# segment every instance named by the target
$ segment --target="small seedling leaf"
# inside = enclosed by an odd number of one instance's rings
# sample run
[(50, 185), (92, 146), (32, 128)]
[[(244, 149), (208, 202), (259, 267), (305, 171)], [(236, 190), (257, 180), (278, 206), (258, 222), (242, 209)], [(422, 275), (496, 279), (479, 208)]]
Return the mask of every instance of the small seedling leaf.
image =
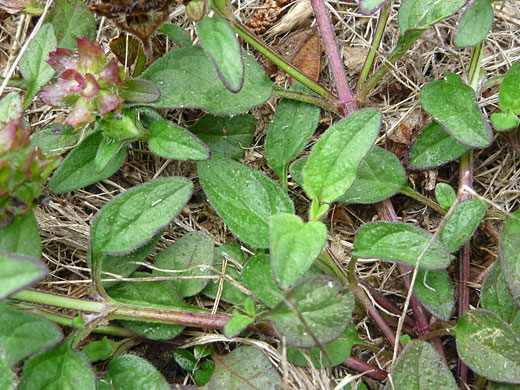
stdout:
[[(163, 376), (153, 365), (142, 358), (130, 354), (126, 354), (113, 359), (109, 364), (106, 379), (100, 379), (107, 384), (106, 389), (117, 390), (137, 389), (158, 390), (168, 390), (171, 388)], [(100, 385), (98, 389), (103, 389)]]
[(353, 114), (329, 128), (321, 137), (312, 150), (303, 171), (304, 175), (304, 190), (313, 199), (317, 199), (325, 203), (330, 203), (345, 193), (354, 182), (358, 172), (359, 165), (371, 148), (379, 131), (381, 120), (381, 113), (374, 109), (366, 109)]
[(197, 365), (197, 358), (189, 351), (185, 349), (176, 349), (173, 354), (174, 359), (177, 364), (184, 370), (189, 372), (193, 372)]
[(41, 349), (51, 346), (61, 341), (63, 337), (61, 332), (57, 326), (52, 322), (41, 316), (16, 309), (4, 303), (0, 303), (0, 350), (3, 353), (8, 364), (12, 366)]
[(426, 271), (419, 268), (414, 288), (414, 292), (421, 303), (436, 317), (444, 321), (449, 321), (455, 303), (454, 292), (449, 275), (443, 270)]
[(336, 200), (339, 203), (364, 204), (375, 203), (381, 201), (390, 197), (397, 193), (407, 182), (405, 171), (399, 159), (392, 153), (382, 148), (375, 146), (368, 154), (359, 167), (358, 175), (352, 186), (348, 189), (347, 193)]
[(483, 40), (484, 40), (492, 25), (493, 19), (493, 10), (490, 0), (477, 0), (468, 6), (458, 21), (454, 39), (454, 44), (460, 48), (474, 46)]
[(244, 54), (245, 71), (244, 84), (241, 90), (236, 94), (230, 91), (222, 84), (213, 64), (199, 45), (171, 51), (155, 62), (145, 71), (141, 77), (155, 82), (160, 89), (161, 95), (159, 100), (149, 104), (158, 108), (184, 107), (202, 108), (214, 114), (226, 114), (241, 113), (264, 102), (272, 95), (272, 84), (259, 66), (248, 53)]
[(436, 199), (439, 204), (443, 209), (448, 210), (456, 199), (456, 194), (454, 189), (449, 184), (443, 183), (438, 183), (435, 188), (435, 195)]
[(402, 35), (408, 30), (421, 29), (425, 29), (434, 24), (450, 16), (460, 9), (464, 4), (466, 0), (438, 0), (433, 2), (420, 0), (403, 0), (400, 6), (398, 18), (401, 34)]
[(179, 160), (206, 160), (210, 158), (209, 148), (200, 140), (188, 131), (178, 126), (171, 122), (162, 120), (157, 120), (151, 125), (150, 129), (152, 136), (148, 141), (149, 149), (157, 155), (165, 158)]
[(360, 0), (360, 4), (359, 6), (361, 13), (368, 15), (375, 13), (387, 0)]
[(53, 8), (49, 14), (47, 21), (53, 25), (59, 48), (77, 49), (77, 45), (75, 39), (78, 38), (88, 37), (91, 41), (95, 41), (96, 31), (96, 22), (94, 17), (87, 4), (81, 0), (57, 0)]
[[(375, 258), (383, 260), (400, 262), (415, 265), (418, 258), (421, 253), (432, 238), (431, 234), (417, 227), (402, 223), (380, 222), (364, 224), (357, 232), (354, 243), (354, 251), (351, 255), (362, 258)], [(423, 257), (420, 263), (419, 267), (425, 269), (442, 269), (447, 267), (453, 257), (449, 252), (445, 245), (439, 240), (435, 240)]]
[(520, 384), (520, 337), (507, 323), (492, 312), (481, 310), (470, 310), (458, 319), (454, 332), (456, 336), (457, 349), (462, 360), (476, 373), (485, 377), (490, 380), (516, 384)]
[(44, 278), (48, 271), (48, 269), (40, 259), (18, 255), (6, 252), (0, 252), (0, 300), (4, 299), (10, 295), (20, 290), (28, 287)]
[(197, 32), (204, 50), (213, 63), (220, 78), (226, 88), (232, 92), (236, 93), (240, 91), (244, 83), (244, 61), (242, 57), (240, 44), (231, 26), (223, 18), (213, 18), (205, 17), (198, 25)]
[(179, 26), (174, 24), (168, 23), (164, 23), (158, 30), (158, 32), (162, 33), (168, 36), (168, 38), (180, 48), (184, 47), (188, 47), (192, 46), (192, 43), (190, 35), (186, 30)]
[(486, 204), (478, 199), (474, 198), (462, 201), (455, 206), (455, 209), (444, 226), (439, 236), (441, 240), (451, 252), (457, 251), (473, 234), (485, 215), (486, 211)]
[(502, 83), (499, 93), (499, 104), (502, 111), (507, 112), (511, 112), (517, 115), (520, 115), (520, 92), (518, 86), (520, 83), (520, 62), (517, 62), (510, 68), (505, 77)]
[(247, 326), (253, 323), (254, 319), (246, 315), (237, 314), (227, 321), (224, 327), (224, 333), (226, 337), (231, 338), (239, 335), (243, 330), (247, 328)]
[(201, 117), (194, 125), (187, 129), (191, 132), (206, 144), (210, 149), (212, 156), (226, 157), (234, 159), (238, 159), (244, 156), (246, 148), (250, 147), (255, 129), (255, 117), (249, 114), (245, 114), (231, 117), (219, 117), (208, 114)]
[(208, 383), (210, 379), (214, 369), (214, 365), (213, 361), (209, 360), (204, 360), (200, 365), (194, 374), (194, 379), (196, 383), (200, 386), (203, 386)]
[(96, 390), (96, 377), (85, 357), (77, 351), (72, 350), (68, 342), (64, 342), (58, 346), (34, 356), (25, 363), (21, 380), (19, 387), (20, 390), (42, 390), (51, 389), (74, 390)]
[(501, 131), (512, 129), (520, 124), (520, 119), (514, 113), (510, 112), (509, 114), (503, 113), (493, 113), (490, 118), (492, 123), (496, 130)]
[[(265, 155), (268, 162), (271, 167), (282, 181), (286, 179), (288, 165), (303, 149), (308, 142), (309, 138), (314, 132), (318, 124), (320, 113), (320, 107), (311, 104), (289, 99), (282, 99), (279, 104), (276, 110), (268, 130), (265, 142)], [(309, 90), (301, 84), (297, 83), (290, 88), (295, 91), (309, 93)]]
[(112, 346), (108, 338), (105, 335), (102, 340), (90, 342), (82, 348), (82, 352), (86, 357), (89, 362), (92, 363), (99, 361), (106, 360), (111, 356), (112, 352)]
[[(178, 292), (170, 281), (126, 281), (108, 289), (107, 292), (111, 298), (122, 303), (151, 305), (171, 309), (184, 310), (186, 306)], [(139, 335), (154, 340), (164, 340), (173, 338), (182, 332), (184, 326), (177, 325), (135, 321), (120, 320), (121, 324), (126, 328)], [(132, 275), (133, 278), (144, 277), (152, 277), (152, 274), (137, 272)]]
[(454, 390), (458, 389), (456, 382), (448, 367), (446, 366), (441, 357), (434, 349), (431, 344), (423, 341), (410, 341), (406, 345), (396, 362), (392, 370), (392, 377), (393, 387), (389, 382), (384, 389), (390, 390), (393, 388), (403, 390), (429, 390), (433, 389), (444, 390)]
[(490, 145), (493, 139), (491, 129), (489, 123), (484, 118), (477, 104), (475, 94), (472, 88), (462, 82), (458, 75), (449, 73), (445, 73), (444, 80), (440, 80), (434, 81), (428, 84), (421, 89), (420, 97), (423, 108), (438, 122), (459, 142), (467, 146), (475, 148), (484, 148)]
[(223, 356), (219, 355), (213, 355), (215, 366), (213, 374), (210, 379), (205, 388), (207, 390), (255, 390), (259, 389), (268, 390), (276, 390), (282, 384), (282, 380), (278, 372), (273, 366), (267, 356), (259, 349), (249, 346), (242, 346)]
[(435, 168), (446, 164), (460, 157), (470, 150), (470, 148), (458, 142), (436, 121), (432, 121), (421, 131), (416, 140), (412, 143), (405, 156), (405, 161), (409, 168), (413, 170), (421, 170)]
[(268, 248), (270, 243), (269, 230), (269, 217), (281, 213), (294, 213), (294, 206), (288, 196), (272, 181), (258, 171), (230, 159), (215, 157), (205, 162), (199, 162), (197, 166), (199, 178), (203, 189), (212, 206), (229, 227), (231, 231), (243, 241), (256, 248)]
[[(350, 321), (351, 314), (355, 304), (354, 296), (350, 290), (344, 290), (339, 280), (320, 275), (307, 278), (301, 281), (290, 290), (283, 301), (273, 310), (262, 315), (258, 318), (271, 320), (278, 332), (286, 338), (287, 345), (304, 348), (317, 346), (316, 343), (325, 344), (329, 343), (337, 338), (344, 332)], [(305, 321), (306, 325), (302, 322), (301, 317)]]
[(271, 249), (270, 253), (272, 268), (276, 283), (282, 289), (289, 287), (301, 279), (319, 255), (325, 244), (327, 239), (327, 228), (322, 222), (316, 221), (312, 221), (305, 223), (297, 216), (293, 214), (282, 213), (271, 217), (270, 221)]
[[(153, 274), (157, 276), (190, 276), (199, 277), (208, 276), (213, 273), (208, 268), (213, 265), (214, 259), (214, 247), (212, 239), (205, 233), (195, 231), (188, 233), (160, 253), (155, 262), (155, 267), (159, 269), (177, 271), (185, 270), (187, 271), (171, 273), (159, 271), (154, 269)], [(182, 297), (187, 297), (195, 295), (204, 289), (208, 283), (209, 279), (201, 278), (199, 279), (186, 279), (172, 280), (173, 285), (176, 287)]]
[(518, 306), (520, 306), (520, 210), (513, 212), (507, 220), (501, 237), (500, 247), (502, 268), (506, 283), (512, 295)]
[(74, 127), (67, 125), (56, 123), (54, 123), (31, 135), (31, 143), (35, 146), (39, 147), (43, 154), (47, 156), (55, 156), (63, 154), (66, 151), (74, 146), (77, 142), (81, 132), (74, 131)]
[(56, 194), (60, 194), (87, 186), (101, 180), (108, 178), (118, 170), (123, 163), (126, 155), (126, 147), (121, 148), (117, 154), (112, 158), (107, 166), (97, 174), (95, 160), (99, 146), (104, 138), (100, 132), (95, 132), (87, 137), (77, 146), (70, 152), (53, 175), (49, 185)]
[(42, 254), (41, 241), (38, 228), (38, 224), (33, 212), (32, 212), (27, 215), (22, 217), (16, 217), (14, 221), (7, 225), (0, 228), (0, 251), (25, 256), (36, 259), (40, 259)]

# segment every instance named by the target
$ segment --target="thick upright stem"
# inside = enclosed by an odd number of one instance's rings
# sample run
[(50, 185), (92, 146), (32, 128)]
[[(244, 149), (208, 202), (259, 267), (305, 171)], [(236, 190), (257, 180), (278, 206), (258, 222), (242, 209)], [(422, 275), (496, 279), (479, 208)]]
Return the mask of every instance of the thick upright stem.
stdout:
[(359, 108), (348, 83), (343, 62), (339, 50), (330, 14), (326, 7), (324, 0), (311, 0), (311, 2), (321, 35), (326, 55), (328, 59), (338, 96), (340, 110), (344, 116), (349, 115), (358, 110)]

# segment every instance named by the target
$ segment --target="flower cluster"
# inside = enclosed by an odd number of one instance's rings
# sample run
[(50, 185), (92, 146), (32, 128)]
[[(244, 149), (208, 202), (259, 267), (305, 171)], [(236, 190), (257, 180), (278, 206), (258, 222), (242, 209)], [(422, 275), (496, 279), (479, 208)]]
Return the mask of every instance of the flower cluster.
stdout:
[(0, 226), (8, 224), (18, 215), (22, 216), (28, 213), (41, 193), (44, 182), (58, 163), (57, 158), (46, 158), (39, 149), (35, 148), (31, 145), (29, 132), (24, 126), (21, 113), (15, 118), (6, 123), (0, 123)]
[(54, 106), (72, 105), (74, 107), (64, 123), (76, 127), (94, 121), (97, 113), (103, 116), (110, 112), (119, 112), (124, 99), (120, 97), (120, 89), (122, 85), (122, 81), (120, 69), (115, 59), (108, 61), (104, 52), (100, 46), (86, 38), (76, 39), (78, 48), (77, 55), (73, 50), (60, 48), (50, 53), (48, 62), (52, 68), (59, 73), (57, 82), (43, 87), (40, 96), (45, 103)]

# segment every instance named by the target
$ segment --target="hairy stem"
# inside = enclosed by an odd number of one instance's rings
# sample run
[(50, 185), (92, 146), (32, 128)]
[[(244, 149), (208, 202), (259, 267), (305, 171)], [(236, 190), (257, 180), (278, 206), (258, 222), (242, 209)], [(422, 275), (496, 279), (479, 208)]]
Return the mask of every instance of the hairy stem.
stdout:
[(352, 357), (348, 357), (342, 364), (346, 367), (363, 373), (367, 376), (373, 379), (381, 382), (387, 379), (388, 373), (385, 371), (379, 368), (361, 360)]
[(331, 102), (319, 96), (316, 96), (296, 91), (287, 90), (279, 86), (275, 85), (273, 91), (273, 95), (293, 100), (299, 101), (316, 105), (326, 110), (334, 112), (339, 114), (339, 109), (338, 105)]
[(444, 209), (437, 203), (433, 201), (416, 191), (410, 187), (406, 186), (405, 186), (398, 192), (420, 202), (434, 210), (442, 215), (445, 215), (447, 211)]
[(340, 111), (345, 116), (352, 114), (359, 109), (357, 103), (349, 86), (340, 52), (329, 11), (326, 7), (324, 0), (311, 0), (311, 4), (313, 8), (314, 13), (321, 35), (325, 51), (327, 56), (338, 95)]

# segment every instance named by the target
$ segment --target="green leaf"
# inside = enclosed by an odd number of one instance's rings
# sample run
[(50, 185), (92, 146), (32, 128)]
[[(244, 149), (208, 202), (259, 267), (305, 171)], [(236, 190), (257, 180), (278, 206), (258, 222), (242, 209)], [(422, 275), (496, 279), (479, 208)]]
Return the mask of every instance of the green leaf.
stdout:
[(473, 234), (485, 215), (486, 211), (486, 205), (480, 200), (475, 198), (462, 201), (455, 206), (455, 209), (443, 228), (439, 236), (441, 240), (446, 246), (450, 252), (457, 251)]
[(86, 356), (87, 360), (91, 363), (99, 361), (106, 360), (111, 356), (112, 351), (112, 347), (110, 341), (105, 335), (102, 340), (90, 342), (86, 346), (82, 348), (82, 353)]
[(63, 154), (65, 151), (73, 147), (77, 142), (80, 136), (81, 132), (74, 130), (74, 127), (67, 125), (56, 123), (54, 123), (31, 135), (31, 143), (35, 146), (39, 147), (43, 154), (50, 157)]
[(490, 0), (478, 0), (468, 6), (457, 22), (457, 26), (453, 43), (460, 48), (474, 46), (484, 40), (492, 25), (493, 19), (493, 10)]
[[(184, 309), (186, 306), (178, 292), (170, 281), (130, 281), (122, 282), (115, 286), (108, 289), (107, 292), (111, 298), (123, 303), (136, 304), (180, 310)], [(178, 325), (147, 322), (126, 320), (118, 320), (124, 327), (141, 336), (154, 340), (163, 340), (172, 339), (182, 332), (184, 326)], [(133, 278), (152, 277), (152, 275), (147, 273), (137, 272), (131, 275)]]
[(5, 355), (8, 364), (12, 366), (41, 349), (51, 346), (61, 341), (63, 337), (59, 328), (52, 322), (41, 316), (16, 309), (4, 303), (0, 303), (0, 349)]
[(244, 310), (246, 314), (252, 317), (256, 316), (256, 310), (254, 301), (249, 297), (247, 297), (244, 303)]
[(92, 13), (87, 4), (80, 0), (57, 0), (53, 8), (48, 16), (47, 21), (51, 23), (54, 28), (59, 48), (77, 49), (75, 38), (79, 38), (88, 37), (91, 41), (95, 40), (96, 32), (96, 22)]
[(426, 271), (419, 268), (414, 288), (414, 292), (421, 303), (436, 317), (444, 321), (450, 321), (452, 310), (455, 304), (454, 292), (449, 275), (443, 270)]
[(359, 8), (362, 14), (371, 14), (376, 12), (387, 0), (360, 0), (359, 4)]
[(227, 321), (224, 327), (224, 333), (226, 337), (231, 338), (237, 336), (251, 324), (254, 322), (254, 318), (252, 318), (246, 315), (242, 315), (238, 314), (233, 316), (232, 318)]
[(14, 376), (11, 370), (4, 353), (0, 351), (0, 390), (14, 390)]
[(113, 139), (104, 136), (98, 148), (94, 161), (96, 173), (99, 173), (103, 171), (122, 148), (126, 149), (124, 142)]
[(281, 213), (294, 213), (294, 206), (288, 196), (272, 181), (261, 173), (235, 161), (228, 159), (215, 157), (206, 162), (199, 162), (197, 166), (199, 178), (202, 187), (212, 206), (229, 227), (231, 231), (243, 241), (256, 248), (268, 248), (270, 243), (269, 232), (269, 217)]
[(22, 256), (5, 252), (0, 252), (0, 300), (4, 299), (10, 295), (22, 289), (26, 288), (39, 281), (43, 280), (48, 271), (48, 269), (40, 259)]
[(180, 177), (169, 177), (156, 179), (142, 185), (133, 188), (115, 197), (98, 212), (91, 226), (91, 242), (93, 259), (96, 259), (96, 255), (101, 252), (111, 254), (127, 254), (146, 244), (181, 211), (191, 195), (193, 184), (187, 179)]
[(516, 210), (507, 220), (501, 237), (500, 248), (502, 268), (507, 286), (517, 305), (520, 306), (520, 218), (520, 210)]
[(460, 157), (470, 150), (470, 148), (458, 142), (437, 122), (433, 120), (423, 129), (407, 151), (405, 155), (405, 161), (409, 168), (413, 170), (419, 170), (430, 169), (444, 165)]
[(90, 366), (83, 355), (71, 349), (68, 342), (64, 342), (58, 346), (34, 356), (25, 363), (19, 389), (22, 390), (82, 390), (96, 389), (96, 378)]
[(169, 52), (155, 62), (143, 73), (142, 78), (156, 82), (161, 92), (161, 99), (149, 105), (162, 108), (177, 107), (187, 107), (200, 108), (216, 114), (224, 114), (241, 113), (264, 102), (272, 95), (272, 84), (255, 61), (247, 52), (244, 56), (245, 68), (244, 84), (239, 93), (230, 92), (222, 83), (209, 57), (205, 54), (200, 46), (187, 47)]
[(198, 23), (197, 32), (202, 45), (206, 54), (208, 55), (215, 66), (218, 75), (225, 86), (232, 92), (236, 93), (240, 91), (244, 83), (244, 62), (242, 56), (240, 45), (235, 33), (229, 24), (223, 18), (212, 18), (206, 17)]
[[(316, 343), (325, 344), (334, 340), (342, 334), (350, 322), (351, 314), (355, 304), (354, 296), (350, 290), (344, 290), (339, 280), (320, 275), (304, 279), (293, 287), (286, 297), (275, 309), (260, 316), (259, 319), (267, 319), (272, 321), (278, 333), (286, 337), (287, 345), (298, 347), (315, 347)], [(300, 316), (306, 323), (306, 327), (301, 320)], [(312, 331), (314, 338), (308, 331)]]
[(277, 390), (282, 383), (282, 380), (279, 373), (273, 366), (267, 356), (259, 349), (249, 346), (240, 346), (225, 356), (213, 355), (215, 366), (213, 374), (210, 380), (204, 390), (256, 390), (260, 389), (265, 390)]
[(449, 184), (443, 183), (438, 183), (435, 188), (435, 195), (436, 199), (439, 204), (443, 209), (448, 210), (456, 199), (456, 194), (454, 189)]
[(493, 113), (490, 118), (493, 125), (498, 131), (503, 131), (511, 129), (519, 125), (520, 123), (520, 119), (514, 113), (510, 112), (509, 114), (503, 113)]
[(214, 363), (209, 360), (205, 360), (207, 361), (203, 361), (196, 371), (194, 375), (194, 379), (198, 386), (203, 386), (208, 383), (210, 379), (214, 369)]
[(202, 345), (198, 345), (194, 347), (193, 352), (194, 355), (197, 360), (209, 356), (213, 353), (214, 349), (213, 348), (213, 344), (204, 344)]
[(401, 32), (401, 36), (406, 30), (419, 29), (424, 29), (450, 16), (460, 9), (464, 4), (466, 0), (438, 0), (434, 1), (412, 0), (403, 0), (400, 5), (398, 19)]
[(165, 158), (179, 160), (206, 160), (210, 158), (209, 148), (200, 140), (188, 131), (178, 126), (171, 122), (162, 120), (157, 120), (151, 125), (150, 129), (152, 136), (148, 141), (148, 145), (151, 151), (157, 155)]
[(502, 83), (499, 93), (499, 104), (502, 111), (507, 112), (511, 112), (517, 115), (520, 115), (520, 92), (518, 86), (520, 83), (520, 61), (514, 64), (509, 70), (506, 75)]
[(158, 30), (158, 32), (162, 33), (168, 36), (168, 38), (180, 48), (184, 47), (188, 47), (192, 46), (192, 43), (190, 35), (186, 30), (179, 26), (174, 24), (168, 23), (164, 23)]
[(22, 106), (19, 94), (16, 92), (11, 92), (0, 100), (0, 122), (7, 122), (11, 119), (15, 118), (22, 110)]
[(520, 384), (520, 336), (513, 331), (511, 327), (494, 313), (481, 310), (471, 310), (460, 317), (454, 330), (456, 337), (457, 349), (460, 357), (476, 374), (481, 375), (491, 380), (516, 384)]
[[(232, 261), (227, 261), (225, 270), (225, 274), (241, 284), (242, 278), (241, 273), (237, 267), (242, 265), (245, 261), (244, 255), (240, 248), (240, 244), (225, 244), (220, 247), (215, 248), (214, 262), (213, 267), (222, 272), (222, 266), (225, 256), (232, 259)], [(238, 305), (243, 303), (246, 299), (246, 295), (228, 281), (224, 280), (220, 299), (223, 301)], [(218, 291), (220, 279), (210, 279), (207, 285), (202, 292), (205, 295), (211, 298), (215, 299)]]
[(327, 240), (327, 228), (322, 222), (316, 221), (312, 221), (305, 223), (297, 216), (293, 214), (284, 213), (271, 216), (270, 221), (271, 249), (270, 253), (271, 257), (271, 264), (276, 283), (283, 289), (289, 287), (302, 278), (305, 273), (311, 266), (322, 250)]
[[(104, 273), (114, 274), (124, 278), (130, 275), (140, 266), (138, 263), (143, 261), (148, 257), (155, 247), (161, 235), (160, 232), (147, 244), (128, 254), (120, 256), (105, 254), (103, 258), (101, 279), (112, 279), (116, 276), (105, 274)], [(103, 281), (103, 288), (109, 288), (119, 283), (118, 281)], [(87, 252), (87, 265), (91, 268), (91, 258), (90, 247)]]
[(289, 170), (290, 175), (295, 183), (301, 187), (303, 188), (304, 179), (303, 174), (303, 170), (306, 163), (308, 159), (308, 156), (304, 156), (296, 160), (290, 165)]
[(444, 80), (440, 80), (434, 81), (428, 84), (421, 89), (420, 97), (423, 108), (438, 122), (459, 142), (467, 146), (475, 148), (484, 148), (490, 145), (493, 139), (492, 132), (488, 122), (484, 118), (477, 104), (475, 93), (471, 87), (463, 83), (457, 75), (450, 73), (444, 73)]
[(0, 228), (0, 251), (4, 252), (8, 252), (13, 254), (22, 255), (36, 259), (40, 259), (42, 254), (41, 243), (37, 221), (32, 211), (28, 215), (21, 217), (15, 217), (14, 221), (7, 225)]
[[(287, 171), (287, 166), (304, 148), (317, 127), (320, 115), (320, 107), (312, 104), (289, 99), (282, 99), (279, 103), (269, 127), (265, 141), (265, 156), (268, 162), (271, 167), (282, 181), (286, 181)], [(310, 90), (297, 82), (290, 89), (296, 91), (309, 93)]]
[(148, 80), (140, 79), (125, 78), (122, 82), (122, 86), (119, 90), (119, 97), (120, 97), (127, 101), (141, 103), (150, 103), (155, 101), (159, 99), (160, 95), (160, 91), (156, 84)]
[(88, 136), (77, 146), (70, 152), (53, 175), (49, 185), (56, 194), (60, 194), (80, 188), (81, 188), (107, 178), (116, 172), (122, 164), (126, 155), (126, 148), (122, 148), (114, 157), (103, 171), (96, 173), (95, 160), (98, 148), (102, 141), (103, 137), (100, 132), (95, 132)]
[[(172, 245), (161, 252), (157, 257), (155, 263), (155, 267), (165, 270), (178, 271), (174, 273), (164, 272), (154, 269), (153, 274), (157, 276), (190, 276), (201, 277), (210, 275), (211, 273), (208, 266), (213, 265), (214, 257), (214, 247), (212, 239), (205, 233), (196, 231), (188, 233), (178, 240)], [(202, 278), (200, 279), (188, 279), (172, 280), (173, 285), (176, 287), (182, 297), (187, 297), (195, 295), (202, 291), (208, 283), (209, 279)], [(183, 272), (177, 272), (182, 270), (187, 270)]]
[(206, 144), (210, 149), (212, 156), (226, 157), (234, 159), (238, 159), (244, 157), (245, 153), (245, 149), (251, 146), (255, 127), (255, 117), (249, 114), (245, 114), (231, 117), (221, 117), (205, 114), (192, 126), (187, 129), (191, 132)]
[(196, 368), (198, 362), (196, 357), (189, 351), (185, 349), (176, 349), (173, 354), (173, 357), (176, 363), (184, 370), (189, 372), (193, 372)]
[(105, 389), (118, 390), (140, 389), (153, 390), (169, 390), (170, 387), (163, 376), (152, 364), (137, 356), (128, 354), (117, 357), (109, 363), (106, 377), (100, 380), (108, 385)]
[(393, 387), (389, 382), (384, 389), (415, 390), (429, 390), (433, 389), (444, 390), (457, 390), (458, 388), (454, 378), (449, 369), (442, 360), (442, 358), (428, 342), (414, 340), (407, 343), (397, 360), (392, 370), (392, 377)]
[(480, 297), (481, 299), (482, 308), (493, 312), (510, 324), (515, 331), (520, 334), (520, 311), (510, 293), (505, 281), (499, 261), (496, 261), (483, 284)]
[(488, 390), (516, 390), (520, 389), (520, 385), (516, 385), (503, 383), (494, 382), (490, 382), (490, 384)]
[(381, 113), (374, 109), (366, 109), (353, 114), (329, 128), (322, 136), (313, 148), (304, 168), (304, 190), (313, 199), (317, 199), (325, 203), (330, 203), (345, 193), (352, 184), (357, 176), (359, 165), (372, 146), (379, 131), (381, 120)]
[[(432, 238), (432, 234), (412, 225), (408, 225), (403, 223), (379, 222), (364, 224), (357, 232), (354, 243), (354, 251), (351, 255), (362, 258), (376, 258), (381, 260), (403, 262), (411, 265), (415, 265), (418, 257)], [(421, 260), (419, 267), (425, 269), (441, 269), (447, 267), (453, 257), (449, 252), (445, 245), (439, 240), (435, 240)]]
[(49, 53), (57, 48), (57, 43), (52, 25), (45, 22), (30, 43), (19, 62), (20, 71), (27, 83), (27, 94), (23, 103), (24, 108), (28, 107), (40, 89), (40, 87), (50, 81), (55, 72), (53, 68), (46, 62), (49, 58)]
[(280, 302), (282, 295), (275, 282), (272, 274), (270, 257), (267, 255), (255, 255), (246, 264), (242, 272), (242, 279), (244, 286), (245, 286), (254, 293), (257, 298), (269, 307), (274, 307)]
[(399, 159), (392, 153), (382, 148), (375, 146), (368, 154), (359, 167), (358, 175), (353, 184), (344, 195), (337, 199), (336, 202), (341, 203), (367, 204), (379, 202), (392, 196), (398, 192), (407, 182), (405, 171)]
[[(308, 353), (313, 364), (317, 368), (335, 366), (339, 365), (345, 361), (349, 356), (352, 348), (355, 344), (362, 343), (358, 336), (355, 326), (351, 323), (343, 333), (335, 340), (323, 346), (328, 353), (332, 364), (329, 364), (329, 361), (322, 351), (319, 347), (309, 348)], [(298, 366), (308, 367), (308, 362), (298, 348), (287, 348), (287, 359), (292, 363)]]

